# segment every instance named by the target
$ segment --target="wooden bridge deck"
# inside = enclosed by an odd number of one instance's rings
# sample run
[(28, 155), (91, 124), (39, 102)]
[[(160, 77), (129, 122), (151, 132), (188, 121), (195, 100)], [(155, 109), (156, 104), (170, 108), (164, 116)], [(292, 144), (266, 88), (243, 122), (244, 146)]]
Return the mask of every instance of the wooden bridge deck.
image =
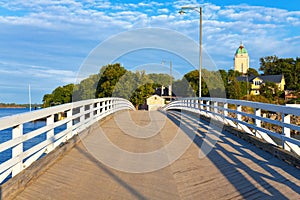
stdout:
[[(179, 113), (170, 113), (168, 117), (158, 112), (151, 113), (155, 116), (153, 127), (147, 125), (150, 120), (148, 112), (139, 111), (137, 112), (129, 112), (133, 121), (141, 126), (137, 128), (132, 126), (130, 118), (121, 113), (100, 124), (101, 130), (96, 124), (91, 128), (90, 132), (82, 142), (70, 151), (20, 193), (16, 199), (146, 199), (300, 199), (300, 170), (287, 164), (267, 153), (228, 133), (222, 133), (211, 152), (204, 158), (199, 159), (199, 150), (207, 132), (207, 123), (202, 122), (195, 132), (192, 127), (198, 127), (198, 123), (192, 118), (185, 116), (181, 118)], [(104, 132), (111, 142), (121, 148), (130, 152), (147, 152), (156, 150), (170, 143), (176, 134), (183, 134), (188, 140), (192, 135), (196, 135), (192, 143), (179, 159), (166, 167), (152, 172), (142, 173), (133, 173), (123, 172), (109, 167), (100, 162), (92, 148), (98, 147), (103, 151), (109, 151), (105, 145), (100, 146), (96, 143), (100, 132)], [(136, 138), (126, 133), (130, 131), (146, 134), (156, 126), (160, 126), (163, 125), (159, 133), (148, 138)], [(127, 160), (114, 153), (106, 155), (121, 164), (128, 165)], [(144, 165), (143, 161), (136, 160), (136, 165)], [(177, 132), (180, 121), (183, 132)], [(126, 130), (117, 128), (127, 124)]]

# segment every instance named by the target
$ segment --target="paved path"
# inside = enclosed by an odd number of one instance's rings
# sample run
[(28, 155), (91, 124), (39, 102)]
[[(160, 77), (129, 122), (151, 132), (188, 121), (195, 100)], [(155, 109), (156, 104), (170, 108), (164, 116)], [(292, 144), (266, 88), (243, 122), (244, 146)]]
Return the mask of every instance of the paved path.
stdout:
[[(139, 111), (137, 112), (126, 112), (120, 113), (102, 123), (95, 124), (81, 143), (71, 150), (21, 193), (16, 199), (141, 199), (251, 199), (300, 199), (300, 170), (288, 165), (265, 152), (228, 133), (215, 133), (208, 128), (208, 124), (203, 122), (199, 124), (193, 118), (177, 113), (169, 113), (167, 117), (159, 112), (153, 112)], [(175, 162), (171, 162), (177, 153), (184, 153)], [(200, 159), (199, 156), (212, 149), (206, 157)], [(119, 153), (118, 148), (113, 149), (111, 143), (123, 150)], [(109, 144), (104, 143), (105, 136), (109, 140)], [(163, 168), (167, 160), (171, 164)], [(171, 148), (174, 143), (178, 148)], [(138, 173), (144, 170), (148, 172)], [(111, 166), (120, 170), (112, 169)], [(186, 150), (183, 149), (189, 144)]]

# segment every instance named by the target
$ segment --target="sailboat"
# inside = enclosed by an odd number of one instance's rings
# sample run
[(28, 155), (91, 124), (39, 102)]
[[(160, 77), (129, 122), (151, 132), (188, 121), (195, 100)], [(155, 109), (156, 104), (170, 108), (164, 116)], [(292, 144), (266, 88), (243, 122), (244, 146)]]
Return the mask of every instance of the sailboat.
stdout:
[(31, 112), (32, 109), (31, 104), (31, 87), (29, 83), (29, 111)]

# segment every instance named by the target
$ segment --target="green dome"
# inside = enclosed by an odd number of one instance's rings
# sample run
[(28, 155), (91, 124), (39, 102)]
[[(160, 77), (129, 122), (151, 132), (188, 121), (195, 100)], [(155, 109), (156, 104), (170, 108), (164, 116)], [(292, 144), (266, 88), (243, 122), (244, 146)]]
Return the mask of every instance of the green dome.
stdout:
[(248, 53), (244, 46), (241, 44), (239, 48), (237, 49), (235, 54), (247, 54)]

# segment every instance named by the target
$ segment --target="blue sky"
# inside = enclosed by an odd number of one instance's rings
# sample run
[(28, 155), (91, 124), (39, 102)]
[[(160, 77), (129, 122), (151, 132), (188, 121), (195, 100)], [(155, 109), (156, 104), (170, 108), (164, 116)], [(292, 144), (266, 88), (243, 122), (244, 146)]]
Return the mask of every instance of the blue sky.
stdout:
[[(152, 66), (148, 63), (160, 63), (162, 59), (167, 60), (172, 60), (174, 71), (178, 72), (179, 76), (197, 67), (197, 47), (192, 44), (186, 46), (174, 39), (175, 35), (182, 34), (183, 38), (189, 38), (197, 45), (199, 34), (199, 14), (192, 11), (183, 16), (177, 14), (180, 7), (186, 5), (203, 6), (203, 46), (206, 57), (211, 59), (217, 69), (231, 69), (233, 65), (233, 55), (241, 40), (250, 54), (250, 66), (259, 69), (259, 58), (270, 55), (276, 55), (280, 57), (300, 57), (300, 4), (298, 0), (282, 1), (277, 0), (271, 1), (258, 0), (246, 1), (223, 1), (219, 0), (207, 1), (146, 1), (70, 0), (13, 0), (1, 0), (0, 7), (0, 102), (28, 103), (28, 85), (31, 85), (32, 102), (41, 103), (44, 94), (49, 93), (58, 86), (77, 82), (81, 76), (81, 72), (96, 73), (98, 69), (103, 63), (105, 59), (99, 59), (92, 70), (86, 70), (85, 64), (89, 59), (90, 52), (97, 50), (102, 56), (114, 53), (116, 49), (127, 49), (129, 53), (115, 56), (116, 59), (111, 61), (119, 61), (128, 69), (140, 69), (139, 66)], [(143, 28), (161, 28), (166, 30), (157, 32), (155, 37), (160, 36), (171, 49), (177, 47), (189, 54), (196, 60), (189, 62), (180, 55), (168, 51), (167, 46), (164, 50), (152, 49), (142, 49), (138, 51), (129, 48), (141, 43), (145, 40), (145, 35), (125, 38), (126, 42), (115, 43), (110, 41), (127, 32)], [(103, 48), (103, 44), (107, 41), (115, 46)], [(166, 36), (167, 31), (174, 31), (174, 37)], [(208, 63), (204, 60), (204, 66)]]

